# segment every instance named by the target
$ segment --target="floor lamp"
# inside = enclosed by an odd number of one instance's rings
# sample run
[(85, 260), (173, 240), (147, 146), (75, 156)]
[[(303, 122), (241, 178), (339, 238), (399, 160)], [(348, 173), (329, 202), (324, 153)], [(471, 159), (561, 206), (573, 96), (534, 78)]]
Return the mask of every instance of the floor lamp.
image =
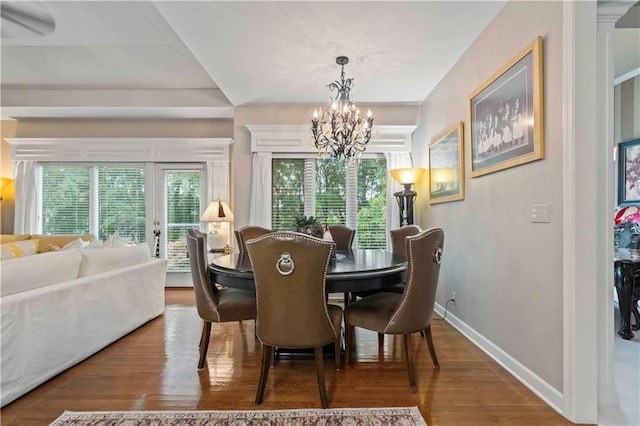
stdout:
[(221, 227), (223, 222), (229, 223), (233, 221), (233, 214), (227, 204), (220, 200), (214, 200), (209, 205), (201, 217), (201, 221), (205, 222), (209, 222), (209, 226), (207, 240), (209, 248), (211, 252), (224, 253), (230, 252), (229, 239), (229, 232)]
[(418, 193), (412, 189), (412, 185), (420, 180), (425, 172), (425, 168), (398, 168), (390, 171), (391, 175), (396, 181), (404, 186), (404, 190), (394, 193), (399, 208), (400, 226), (410, 225), (414, 223), (414, 217), (413, 210), (414, 200)]

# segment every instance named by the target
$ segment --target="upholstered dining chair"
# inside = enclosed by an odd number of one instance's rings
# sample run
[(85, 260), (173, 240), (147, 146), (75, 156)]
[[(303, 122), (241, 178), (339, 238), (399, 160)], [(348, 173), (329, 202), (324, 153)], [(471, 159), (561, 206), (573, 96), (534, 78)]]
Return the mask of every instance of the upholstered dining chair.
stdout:
[(350, 250), (352, 247), (356, 232), (356, 230), (345, 226), (339, 225), (329, 225), (328, 227), (331, 234), (336, 245), (336, 250)]
[[(406, 248), (405, 241), (407, 237), (416, 235), (422, 231), (421, 227), (417, 225), (407, 225), (390, 231), (391, 249), (393, 254), (400, 255), (406, 257)], [(376, 290), (359, 292), (352, 292), (349, 299), (349, 303), (360, 297), (366, 297), (379, 292), (390, 292), (402, 294), (406, 285), (403, 281), (398, 283), (380, 290)], [(384, 340), (381, 335), (378, 340)]]
[(334, 342), (336, 369), (340, 369), (340, 362), (342, 310), (339, 306), (327, 305), (325, 298), (326, 275), (333, 243), (299, 233), (275, 232), (247, 241), (247, 250), (253, 270), (256, 289), (257, 309), (257, 319), (256, 334), (262, 345), (262, 367), (255, 401), (258, 405), (262, 402), (271, 360), (274, 348), (314, 348), (318, 383), (322, 407), (326, 408), (328, 404), (323, 365), (323, 346)]
[(187, 233), (187, 244), (197, 309), (198, 314), (203, 321), (203, 328), (199, 345), (200, 356), (198, 363), (198, 369), (203, 369), (209, 344), (212, 322), (227, 322), (248, 320), (256, 318), (256, 295), (252, 292), (229, 288), (218, 289), (210, 280), (206, 255), (206, 234), (191, 228)]
[(406, 249), (408, 261), (408, 270), (406, 287), (402, 294), (382, 292), (357, 300), (346, 307), (344, 313), (346, 333), (346, 361), (352, 366), (351, 351), (353, 343), (354, 328), (359, 327), (386, 334), (403, 334), (404, 348), (411, 390), (416, 391), (416, 381), (411, 348), (411, 334), (424, 331), (425, 336), (435, 368), (440, 368), (434, 346), (430, 327), (435, 300), (444, 240), (444, 231), (439, 228), (430, 228), (414, 236), (406, 237)]
[(272, 230), (258, 226), (249, 225), (241, 228), (235, 231), (236, 240), (238, 244), (239, 254), (242, 255), (246, 253), (246, 242), (250, 239), (254, 238), (273, 232)]

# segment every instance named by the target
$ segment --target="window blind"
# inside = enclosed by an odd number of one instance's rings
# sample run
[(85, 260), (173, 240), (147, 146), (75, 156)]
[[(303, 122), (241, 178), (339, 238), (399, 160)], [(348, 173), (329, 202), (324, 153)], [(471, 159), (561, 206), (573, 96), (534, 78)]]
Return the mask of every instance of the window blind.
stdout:
[(386, 160), (380, 159), (363, 159), (358, 163), (357, 178), (357, 232), (356, 234), (359, 248), (373, 249), (385, 249), (386, 245), (386, 222), (385, 218), (386, 214), (386, 195), (387, 175)]
[(295, 231), (295, 218), (304, 215), (305, 209), (305, 190), (308, 184), (305, 178), (307, 166), (304, 159), (281, 159), (272, 159), (272, 229), (282, 231)]
[(167, 170), (166, 175), (166, 194), (165, 213), (167, 230), (166, 241), (168, 263), (167, 264), (167, 271), (185, 271), (190, 270), (189, 260), (187, 255), (186, 236), (187, 229), (200, 228), (200, 217), (201, 171), (187, 170)]
[(46, 234), (72, 234), (91, 233), (104, 240), (118, 230), (122, 238), (138, 243), (145, 241), (145, 181), (144, 168), (136, 165), (119, 166), (105, 165), (66, 165), (42, 164), (40, 173), (41, 179), (40, 188), (42, 199), (42, 232)]
[(41, 171), (42, 180), (41, 184), (42, 192), (42, 233), (47, 234), (85, 234), (90, 232), (90, 169), (85, 166), (67, 166), (43, 165)]
[(144, 169), (140, 167), (125, 167), (99, 166), (94, 168), (96, 173), (97, 185), (97, 208), (98, 218), (97, 223), (99, 231), (98, 235), (99, 239), (106, 239), (116, 231), (124, 238), (134, 243), (145, 241), (146, 218), (145, 205), (145, 178)]
[(315, 216), (321, 224), (341, 224), (357, 229), (356, 238), (358, 247), (372, 249), (386, 249), (386, 180), (387, 172), (385, 159), (366, 159), (352, 163), (348, 169), (333, 160), (277, 158), (272, 160), (272, 228), (276, 230), (292, 230), (296, 215)]
[(345, 166), (337, 161), (329, 160), (316, 160), (316, 192), (315, 196), (316, 206), (316, 217), (321, 224), (333, 224), (346, 225), (346, 173)]

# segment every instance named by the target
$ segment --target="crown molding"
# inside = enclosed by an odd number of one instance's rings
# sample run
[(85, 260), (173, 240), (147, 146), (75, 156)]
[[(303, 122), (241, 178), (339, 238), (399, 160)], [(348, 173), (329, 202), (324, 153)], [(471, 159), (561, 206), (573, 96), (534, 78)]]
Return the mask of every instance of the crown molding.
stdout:
[(130, 162), (182, 162), (229, 161), (229, 147), (234, 141), (229, 138), (5, 138), (12, 147), (12, 160), (95, 162), (99, 161)]
[[(251, 152), (276, 152), (299, 153), (315, 153), (319, 152), (311, 140), (310, 125), (245, 125), (251, 134)], [(411, 152), (412, 134), (418, 126), (410, 125), (382, 125), (373, 127), (371, 140), (366, 150), (367, 153), (401, 152)]]

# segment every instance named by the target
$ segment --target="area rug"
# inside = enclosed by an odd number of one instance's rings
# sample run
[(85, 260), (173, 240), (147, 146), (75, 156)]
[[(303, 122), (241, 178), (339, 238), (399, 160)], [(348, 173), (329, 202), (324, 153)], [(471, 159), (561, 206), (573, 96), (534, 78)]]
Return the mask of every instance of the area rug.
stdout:
[(417, 407), (395, 407), (391, 408), (356, 408), (334, 409), (269, 410), (259, 411), (141, 411), (113, 412), (78, 412), (66, 411), (49, 426), (58, 426), (178, 426), (230, 425), (237, 426), (381, 426), (388, 425), (409, 426), (420, 425), (427, 426)]

